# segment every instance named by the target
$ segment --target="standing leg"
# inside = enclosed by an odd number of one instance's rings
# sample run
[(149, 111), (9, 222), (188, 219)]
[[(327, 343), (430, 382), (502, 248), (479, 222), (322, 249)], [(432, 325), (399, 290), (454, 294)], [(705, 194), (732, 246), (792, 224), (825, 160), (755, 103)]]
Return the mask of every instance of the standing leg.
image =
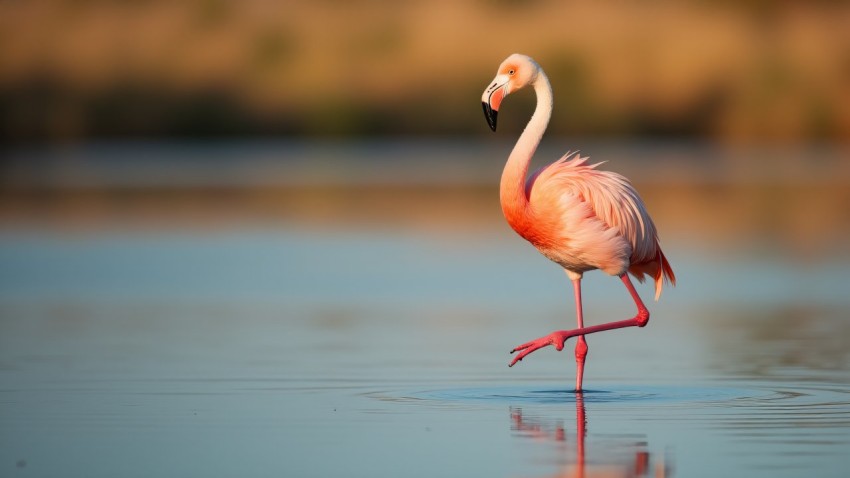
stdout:
[[(577, 341), (575, 351), (575, 355), (577, 367), (576, 372), (576, 385), (575, 392), (582, 392), (583, 375), (585, 360), (588, 353), (588, 347), (584, 335), (579, 335)], [(572, 280), (576, 305), (577, 329), (584, 329), (583, 318), (583, 313), (581, 293), (581, 277)]]
[(636, 305), (638, 312), (633, 318), (629, 319), (570, 330), (558, 331), (519, 346), (513, 349), (511, 353), (519, 352), (508, 366), (513, 366), (529, 354), (543, 347), (552, 345), (560, 352), (563, 348), (566, 340), (571, 337), (627, 327), (644, 327), (649, 322), (650, 314), (635, 289), (627, 273), (623, 273), (620, 277), (630, 294)]

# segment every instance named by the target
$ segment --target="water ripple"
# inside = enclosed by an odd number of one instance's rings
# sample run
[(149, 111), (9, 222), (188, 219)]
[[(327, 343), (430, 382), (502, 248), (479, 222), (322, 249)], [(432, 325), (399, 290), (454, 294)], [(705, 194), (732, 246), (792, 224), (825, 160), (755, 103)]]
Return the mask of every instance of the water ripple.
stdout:
[[(582, 397), (585, 404), (599, 410), (634, 413), (635, 418), (645, 417), (675, 420), (682, 419), (704, 423), (711, 427), (728, 429), (743, 433), (750, 431), (783, 428), (797, 428), (846, 429), (850, 424), (850, 386), (832, 383), (814, 384), (763, 383), (749, 386), (715, 384), (682, 386), (676, 385), (617, 385), (584, 391)], [(545, 386), (522, 385), (518, 386), (485, 386), (454, 388), (440, 388), (412, 391), (376, 392), (363, 394), (374, 399), (412, 403), (428, 407), (485, 407), (495, 405), (524, 406), (547, 406), (573, 404), (577, 397), (572, 390)], [(843, 441), (850, 441), (850, 437), (842, 436)]]
[[(589, 404), (596, 403), (624, 404), (657, 403), (672, 404), (686, 402), (700, 402), (707, 403), (757, 399), (762, 400), (778, 399), (777, 392), (730, 387), (708, 387), (652, 386), (640, 385), (638, 386), (615, 386), (602, 389), (592, 389), (583, 391), (584, 402)], [(519, 404), (562, 404), (575, 402), (575, 392), (570, 389), (521, 386), (498, 386), (492, 387), (455, 388), (429, 390), (408, 393), (410, 397), (426, 400), (441, 401)]]

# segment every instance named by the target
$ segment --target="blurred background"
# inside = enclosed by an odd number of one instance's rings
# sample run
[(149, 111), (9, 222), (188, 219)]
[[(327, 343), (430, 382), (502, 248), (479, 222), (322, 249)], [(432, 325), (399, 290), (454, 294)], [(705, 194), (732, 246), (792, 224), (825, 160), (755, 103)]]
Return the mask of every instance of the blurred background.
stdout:
[(502, 59), (516, 50), (537, 57), (554, 83), (556, 108), (540, 162), (552, 160), (568, 149), (579, 149), (630, 176), (645, 196), (665, 235), (685, 233), (695, 238), (733, 238), (761, 231), (802, 253), (822, 250), (849, 223), (847, 146), (850, 136), (850, 3), (841, 1), (729, 1), (579, 2), (483, 0), (390, 2), (378, 0), (297, 2), (258, 0), (127, 1), (58, 0), (38, 2), (0, 2), (0, 136), (4, 150), (0, 218), (4, 223), (37, 220), (97, 223), (163, 221), (211, 223), (247, 220), (261, 223), (389, 221), (391, 227), (451, 222), (451, 226), (500, 222), (495, 192), (502, 163), (533, 107), (533, 93), (515, 95), (506, 106), (498, 136), (487, 131), (478, 104), (481, 92)]
[[(541, 61), (554, 80), (557, 102), (553, 133), (586, 136), (681, 136), (726, 141), (846, 141), (850, 127), (850, 61), (847, 2), (832, 0), (800, 1), (730, 1), (576, 2), (488, 0), (395, 2), (376, 0), (298, 2), (259, 0), (240, 1), (215, 0), (159, 1), (56, 0), (40, 2), (3, 1), (0, 67), (4, 140), (69, 142), (108, 137), (153, 137), (431, 135), (469, 136), (483, 133), (474, 103), (499, 61), (513, 51), (527, 52)], [(523, 115), (513, 114), (515, 125), (525, 121)]]
[[(527, 463), (549, 474), (552, 462), (572, 464), (560, 448), (547, 451), (517, 437), (511, 390), (490, 393), (501, 401), (453, 408), (409, 397), (450, 385), (571, 383), (571, 353), (541, 352), (509, 372), (507, 349), (573, 321), (571, 291), (562, 272), (509, 230), (499, 208), (498, 185), (503, 164), (534, 107), (532, 91), (514, 94), (501, 106), (499, 132), (491, 134), (481, 111), (480, 96), (503, 58), (516, 51), (535, 57), (554, 84), (555, 112), (533, 168), (575, 149), (632, 179), (648, 206), (680, 283), (652, 307), (654, 327), (595, 337), (585, 381), (598, 388), (675, 384), (658, 397), (705, 396), (700, 379), (736, 380), (699, 421), (693, 403), (671, 408), (614, 403), (616, 414), (587, 398), (588, 443), (626, 432), (658, 460), (673, 446), (682, 475), (843, 476), (850, 433), (847, 402), (850, 364), (847, 274), (850, 255), (850, 2), (841, 0), (525, 1), (497, 0), (0, 0), (0, 475), (25, 467), (36, 476), (278, 476), (283, 469), (300, 476), (348, 475), (354, 462), (365, 477), (465, 470), (464, 476), (528, 474)], [(628, 316), (634, 308), (621, 286), (602, 274), (587, 274), (584, 292), (589, 324)], [(576, 407), (524, 411), (545, 429), (575, 423)], [(801, 400), (792, 403), (758, 399), (764, 389)]]

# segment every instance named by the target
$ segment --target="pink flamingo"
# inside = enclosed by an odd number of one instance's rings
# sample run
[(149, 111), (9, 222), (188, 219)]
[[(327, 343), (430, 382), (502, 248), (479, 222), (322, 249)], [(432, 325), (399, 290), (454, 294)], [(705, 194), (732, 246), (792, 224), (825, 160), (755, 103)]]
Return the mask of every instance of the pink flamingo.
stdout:
[[(508, 94), (527, 86), (533, 86), (537, 97), (536, 109), (508, 158), (501, 178), (500, 191), (501, 206), (507, 222), (521, 236), (530, 242), (546, 257), (562, 266), (573, 285), (576, 304), (577, 329), (558, 331), (515, 347), (510, 353), (519, 352), (508, 366), (512, 366), (535, 350), (551, 345), (561, 352), (567, 339), (578, 336), (575, 352), (577, 366), (576, 391), (582, 391), (583, 371), (588, 348), (584, 335), (602, 331), (634, 326), (643, 327), (648, 323), (650, 314), (631, 282), (629, 273), (642, 282), (647, 274), (655, 281), (655, 299), (659, 299), (665, 279), (675, 285), (675, 275), (661, 250), (655, 226), (640, 196), (626, 178), (613, 172), (596, 169), (599, 164), (586, 165), (588, 158), (569, 152), (559, 160), (539, 170), (526, 180), (530, 162), (549, 122), (553, 106), (553, 97), (550, 82), (540, 66), (527, 55), (513, 54), (500, 65), (495, 78), (486, 89), (482, 97), (485, 116), (491, 129), (495, 132), (498, 108)], [(585, 327), (582, 314), (581, 281), (584, 272), (596, 269), (620, 278), (637, 306), (637, 314), (630, 319)]]

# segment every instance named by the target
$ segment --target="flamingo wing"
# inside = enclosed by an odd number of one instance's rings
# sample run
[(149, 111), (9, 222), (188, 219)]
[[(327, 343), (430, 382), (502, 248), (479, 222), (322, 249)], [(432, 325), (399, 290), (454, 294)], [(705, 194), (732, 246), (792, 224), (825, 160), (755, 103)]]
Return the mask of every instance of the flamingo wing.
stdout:
[(565, 202), (573, 203), (580, 202), (594, 218), (603, 224), (609, 234), (613, 233), (625, 240), (631, 248), (628, 271), (642, 282), (646, 273), (654, 278), (656, 283), (656, 295), (660, 294), (661, 282), (665, 276), (675, 283), (675, 277), (661, 250), (655, 225), (648, 213), (644, 203), (633, 186), (627, 178), (614, 172), (596, 169), (602, 163), (588, 164), (589, 158), (570, 152), (557, 161), (541, 169), (530, 178), (526, 189), (533, 205), (535, 193), (534, 184), (542, 185), (541, 189), (561, 191), (565, 196)]

